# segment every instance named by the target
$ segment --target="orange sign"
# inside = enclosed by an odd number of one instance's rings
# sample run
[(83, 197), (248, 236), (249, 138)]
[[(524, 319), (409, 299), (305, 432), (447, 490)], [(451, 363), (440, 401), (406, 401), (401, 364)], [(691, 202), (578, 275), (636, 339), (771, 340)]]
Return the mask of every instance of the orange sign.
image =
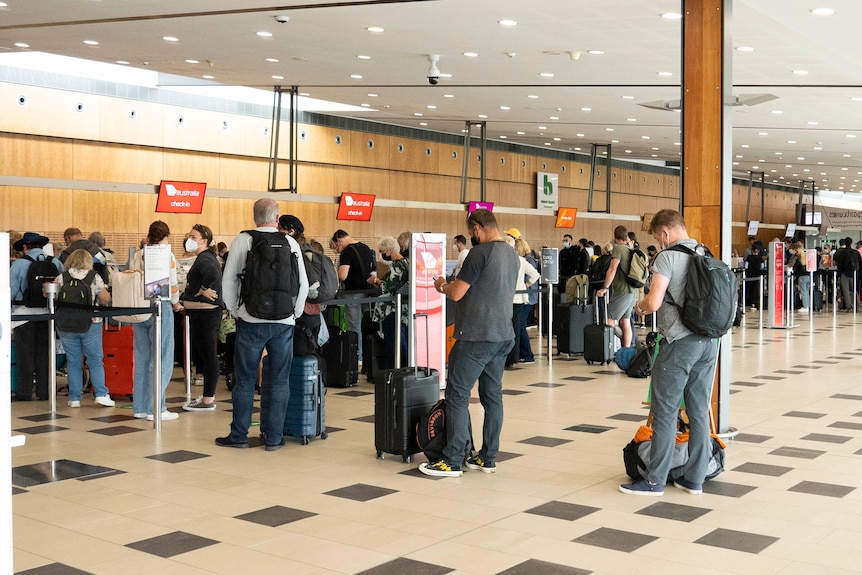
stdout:
[(573, 228), (574, 226), (577, 213), (577, 208), (559, 208), (555, 226), (557, 228)]
[(339, 208), (336, 218), (338, 220), (369, 221), (371, 217), (375, 199), (375, 195), (366, 194), (344, 193), (341, 196)]
[(184, 213), (201, 214), (207, 184), (205, 183), (162, 180), (160, 184), (156, 212), (169, 213)]

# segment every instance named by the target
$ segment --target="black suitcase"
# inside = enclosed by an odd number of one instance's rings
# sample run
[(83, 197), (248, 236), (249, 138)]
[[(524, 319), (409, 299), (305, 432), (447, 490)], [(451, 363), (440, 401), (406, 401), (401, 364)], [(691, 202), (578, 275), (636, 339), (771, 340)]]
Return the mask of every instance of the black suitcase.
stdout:
[(377, 332), (366, 335), (363, 341), (363, 371), (368, 381), (373, 381), (374, 376), (381, 368), (385, 359), (385, 343), (383, 339)]
[(823, 309), (823, 293), (821, 289), (816, 286), (813, 291), (812, 306), (813, 311), (818, 312)]
[(607, 316), (607, 311), (606, 298), (602, 298), (602, 306), (599, 305), (599, 298), (595, 297), (595, 323), (585, 326), (583, 330), (584, 344), (584, 360), (590, 365), (595, 362), (602, 364), (610, 364), (614, 358), (614, 334), (613, 327), (607, 325), (603, 322), (600, 323), (600, 319)]
[(326, 377), (325, 386), (330, 387), (350, 387), (358, 384), (358, 335), (354, 332), (341, 330), (333, 326), (328, 326), (330, 331), (330, 338), (322, 348), (322, 353), (326, 367)]
[(319, 436), (322, 440), (327, 438), (325, 422), (325, 388), (322, 384), (322, 380), (317, 358), (313, 356), (295, 356), (292, 361), (289, 379), (290, 394), (287, 406), (284, 428), (284, 435), (297, 437), (301, 439), (303, 445), (309, 444), (309, 439)]
[[(440, 398), (439, 371), (430, 368), (408, 367), (379, 371), (375, 376), (375, 446), (378, 459), (383, 459), (385, 453), (400, 455), (404, 463), (410, 463), (412, 455), (421, 451), (416, 440), (416, 426), (419, 421)], [(427, 321), (427, 314), (417, 314), (413, 317), (425, 316)]]
[(588, 304), (586, 287), (584, 293), (579, 295), (573, 303), (557, 306), (555, 312), (558, 319), (557, 342), (557, 353), (578, 354), (584, 353), (584, 327), (593, 323), (595, 313), (594, 304)]

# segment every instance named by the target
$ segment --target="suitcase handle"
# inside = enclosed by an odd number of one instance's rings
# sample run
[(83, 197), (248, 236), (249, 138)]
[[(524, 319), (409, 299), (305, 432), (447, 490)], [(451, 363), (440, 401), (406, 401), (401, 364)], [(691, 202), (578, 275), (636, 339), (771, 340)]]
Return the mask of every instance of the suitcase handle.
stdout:
[[(414, 331), (413, 335), (414, 341), (414, 349), (418, 341), (417, 335), (417, 331), (415, 328), (415, 320), (420, 317), (425, 317), (426, 345), (426, 361), (425, 376), (431, 376), (430, 357), (430, 350), (429, 323), (429, 317), (427, 313), (414, 313)], [(419, 366), (418, 368), (419, 362), (417, 357), (416, 365), (414, 367), (414, 373), (418, 378)]]
[[(594, 316), (596, 325), (601, 325), (600, 318), (599, 300), (600, 299), (596, 292), (594, 296), (595, 302), (595, 311)], [(604, 316), (607, 322), (608, 315), (607, 310), (609, 295), (610, 289), (606, 290), (606, 295), (601, 297), (602, 304), (604, 305)]]

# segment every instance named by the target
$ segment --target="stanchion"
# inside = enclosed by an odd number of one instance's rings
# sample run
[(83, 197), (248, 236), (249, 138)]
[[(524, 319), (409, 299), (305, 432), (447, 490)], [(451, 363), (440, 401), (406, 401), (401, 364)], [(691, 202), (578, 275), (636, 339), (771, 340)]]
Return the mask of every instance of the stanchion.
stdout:
[(162, 330), (161, 321), (161, 301), (157, 299), (154, 303), (154, 307), (153, 316), (154, 320), (153, 365), (153, 429), (157, 431), (161, 431), (161, 417), (162, 413), (161, 406), (162, 397), (161, 380), (161, 334)]
[(401, 365), (401, 328), (400, 330), (401, 322), (401, 306), (402, 294), (396, 292), (395, 297), (395, 343), (394, 366), (397, 370)]
[(186, 393), (186, 405), (191, 404), (191, 354), (190, 331), (190, 320), (188, 315), (184, 313), (184, 366)]
[(747, 283), (744, 272), (740, 275), (742, 276), (741, 282), (741, 296), (743, 304), (742, 307), (742, 315), (746, 315), (747, 308), (746, 301), (747, 303), (746, 294), (746, 285)]
[(48, 308), (51, 318), (48, 322), (48, 347), (49, 361), (48, 366), (49, 384), (50, 412), (56, 414), (57, 406), (56, 396), (57, 392), (56, 371), (56, 358), (55, 323), (54, 319), (55, 309), (55, 301), (58, 291), (58, 284), (55, 282), (46, 282), (42, 284), (42, 290), (47, 299)]
[[(538, 341), (538, 347), (537, 354), (541, 357), (543, 342), (543, 326), (542, 307), (541, 286), (540, 286), (537, 300), (538, 320), (537, 318)], [(549, 353), (550, 351), (550, 344), (551, 340), (549, 335), (548, 343), (549, 341)]]
[(837, 314), (838, 289), (837, 270), (832, 271), (832, 303), (833, 319)]
[(547, 301), (548, 305), (548, 327), (549, 331), (548, 348), (548, 366), (552, 367), (553, 358), (552, 341), (552, 330), (551, 326), (553, 326), (553, 284), (548, 284), (549, 287), (548, 292), (548, 297)]
[(757, 306), (759, 311), (759, 328), (762, 329), (764, 322), (763, 314), (764, 310), (763, 300), (764, 288), (764, 276), (760, 274), (758, 285), (758, 294), (757, 296), (758, 302)]
[(852, 311), (855, 316), (858, 306), (858, 299), (857, 280), (855, 272), (853, 278), (853, 288), (852, 292), (851, 297), (853, 303), (852, 307)]

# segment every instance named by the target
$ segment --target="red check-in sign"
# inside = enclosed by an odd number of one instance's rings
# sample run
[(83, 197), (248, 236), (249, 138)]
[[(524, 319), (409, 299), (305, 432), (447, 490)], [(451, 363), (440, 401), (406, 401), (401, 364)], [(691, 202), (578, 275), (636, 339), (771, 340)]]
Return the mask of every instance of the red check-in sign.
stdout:
[(375, 195), (366, 194), (344, 193), (341, 196), (339, 208), (336, 219), (338, 220), (369, 221), (371, 217), (375, 199)]
[(557, 228), (573, 228), (574, 226), (577, 213), (577, 208), (559, 208), (555, 226)]
[(170, 181), (162, 180), (159, 189), (156, 212), (165, 213), (187, 213), (200, 214), (202, 210), (207, 184), (196, 182)]

